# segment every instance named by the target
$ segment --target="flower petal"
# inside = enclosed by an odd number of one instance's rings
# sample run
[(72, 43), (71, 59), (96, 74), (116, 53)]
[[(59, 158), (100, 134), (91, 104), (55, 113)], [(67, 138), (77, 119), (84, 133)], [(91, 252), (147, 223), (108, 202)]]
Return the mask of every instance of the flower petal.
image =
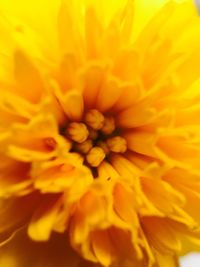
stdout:
[(49, 242), (45, 243), (34, 242), (29, 239), (24, 229), (15, 234), (12, 240), (2, 247), (0, 247), (0, 266), (13, 267), (25, 267), (29, 266), (31, 267), (40, 266), (44, 266), (53, 267), (57, 265), (61, 267), (65, 267), (70, 261), (70, 267), (78, 267), (80, 260), (79, 256), (70, 248), (66, 235), (54, 234)]

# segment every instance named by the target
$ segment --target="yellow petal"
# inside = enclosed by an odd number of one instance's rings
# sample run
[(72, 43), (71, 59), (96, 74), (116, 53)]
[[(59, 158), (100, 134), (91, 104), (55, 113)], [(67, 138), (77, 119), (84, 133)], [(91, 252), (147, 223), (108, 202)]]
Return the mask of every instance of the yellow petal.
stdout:
[(173, 255), (162, 254), (158, 252), (155, 252), (156, 259), (157, 261), (157, 265), (155, 266), (160, 267), (179, 267), (179, 263), (177, 257)]
[(184, 195), (182, 195), (167, 183), (163, 181), (159, 180), (156, 181), (156, 188), (154, 185), (155, 178), (150, 179), (146, 177), (142, 179), (142, 182), (143, 190), (147, 197), (153, 202), (156, 207), (166, 214), (169, 214), (174, 212), (174, 207), (177, 206), (183, 206), (185, 202), (185, 200)]
[(37, 69), (30, 60), (22, 51), (18, 50), (15, 54), (14, 60), (15, 66), (15, 77), (18, 84), (17, 90), (18, 94), (24, 97), (33, 102), (37, 102), (44, 93), (44, 87), (42, 79)]
[(88, 58), (96, 58), (98, 54), (100, 51), (100, 45), (99, 38), (102, 34), (102, 26), (100, 22), (97, 17), (97, 15), (94, 8), (90, 6), (86, 9), (86, 13), (85, 18), (86, 19), (85, 24), (86, 46)]
[(170, 254), (172, 253), (179, 252), (181, 249), (181, 243), (179, 239), (175, 229), (173, 229), (169, 222), (168, 223), (165, 219), (161, 219), (154, 217), (147, 217), (142, 219), (142, 224), (144, 228), (144, 230), (148, 238), (150, 243), (159, 251), (162, 253)]
[(63, 101), (62, 99), (63, 105), (63, 107), (66, 114), (69, 119), (73, 121), (80, 121), (82, 117), (84, 108), (83, 98), (80, 92), (74, 91), (70, 91), (65, 95)]
[(97, 258), (99, 262), (105, 266), (109, 266), (112, 262), (115, 256), (115, 252), (112, 244), (107, 231), (97, 231), (92, 234), (92, 247), (94, 251), (94, 253)]
[(96, 102), (96, 106), (101, 112), (105, 112), (111, 108), (116, 103), (123, 91), (123, 88), (118, 81), (118, 80), (113, 77), (106, 81), (99, 90)]
[(156, 109), (152, 107), (150, 109), (146, 104), (142, 103), (138, 103), (133, 106), (129, 107), (123, 111), (120, 112), (117, 117), (117, 122), (120, 127), (128, 128), (139, 127), (137, 126), (142, 126), (149, 123), (154, 117), (156, 113)]
[(117, 184), (114, 189), (113, 195), (114, 197), (114, 208), (117, 213), (120, 217), (120, 218), (126, 222), (131, 224), (132, 227), (137, 228), (139, 227), (139, 220), (137, 214), (137, 206), (136, 201), (133, 195), (135, 193), (133, 192), (128, 192), (122, 185), (118, 184)]
[(84, 101), (85, 105), (89, 108), (90, 108), (94, 107), (99, 90), (100, 87), (104, 78), (105, 72), (105, 67), (104, 67), (100, 65), (89, 66), (86, 70), (85, 69), (82, 75), (82, 82)]
[(59, 44), (61, 49), (61, 53), (63, 54), (69, 53), (73, 53), (76, 55), (76, 59), (80, 62), (82, 62), (85, 58), (85, 54), (82, 48), (85, 45), (83, 37), (84, 33), (84, 27), (85, 23), (84, 10), (85, 12), (84, 0), (82, 4), (78, 1), (70, 0), (71, 1), (63, 0), (57, 2), (61, 2), (60, 11), (59, 9), (58, 16), (58, 30)]

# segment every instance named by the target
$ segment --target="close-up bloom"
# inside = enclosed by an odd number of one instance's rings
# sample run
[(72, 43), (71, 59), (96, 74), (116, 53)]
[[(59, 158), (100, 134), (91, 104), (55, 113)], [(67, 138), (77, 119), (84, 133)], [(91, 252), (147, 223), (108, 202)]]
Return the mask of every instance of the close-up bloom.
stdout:
[(0, 267), (179, 267), (179, 257), (191, 251), (198, 251), (200, 247), (200, 38), (200, 20), (195, 3), (190, 0), (180, 1), (146, 0), (0, 0), (0, 31), (1, 35), (0, 50), (0, 199)]

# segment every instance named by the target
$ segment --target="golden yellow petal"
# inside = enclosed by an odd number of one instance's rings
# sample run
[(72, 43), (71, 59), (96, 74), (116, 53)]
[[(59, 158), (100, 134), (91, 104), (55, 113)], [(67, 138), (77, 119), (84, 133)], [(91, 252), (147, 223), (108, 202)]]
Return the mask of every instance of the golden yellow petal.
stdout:
[[(33, 64), (22, 51), (19, 50), (15, 52), (14, 59), (14, 73), (17, 84), (17, 88), (18, 94), (24, 97), (33, 102), (38, 102), (41, 97), (44, 93), (44, 87), (42, 79), (38, 71)], [(30, 82), (31, 79), (31, 84)]]
[(168, 254), (175, 253), (179, 252), (181, 249), (181, 243), (176, 232), (165, 219), (160, 219), (153, 217), (147, 217), (142, 219), (142, 224), (145, 232), (148, 238), (150, 243), (159, 251), (164, 254)]

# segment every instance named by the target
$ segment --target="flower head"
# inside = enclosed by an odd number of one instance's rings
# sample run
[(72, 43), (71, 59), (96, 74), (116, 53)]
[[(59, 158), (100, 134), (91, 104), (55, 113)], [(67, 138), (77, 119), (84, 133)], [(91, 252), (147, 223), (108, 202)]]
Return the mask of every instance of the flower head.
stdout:
[(32, 261), (34, 266), (67, 266), (78, 267), (83, 266), (126, 267), (131, 266), (152, 267), (177, 266), (179, 255), (194, 248), (194, 244), (199, 245), (200, 230), (199, 199), (200, 171), (199, 165), (200, 151), (200, 104), (200, 63), (198, 34), (200, 30), (199, 18), (193, 4), (189, 1), (163, 3), (162, 1), (117, 1), (67, 0), (19, 2), (19, 6), (12, 8), (10, 0), (1, 6), (0, 28), (2, 36), (0, 57), (2, 69), (0, 75), (1, 90), (0, 99), (0, 198), (0, 240), (2, 241), (0, 251), (0, 265), (8, 267), (28, 267)]

